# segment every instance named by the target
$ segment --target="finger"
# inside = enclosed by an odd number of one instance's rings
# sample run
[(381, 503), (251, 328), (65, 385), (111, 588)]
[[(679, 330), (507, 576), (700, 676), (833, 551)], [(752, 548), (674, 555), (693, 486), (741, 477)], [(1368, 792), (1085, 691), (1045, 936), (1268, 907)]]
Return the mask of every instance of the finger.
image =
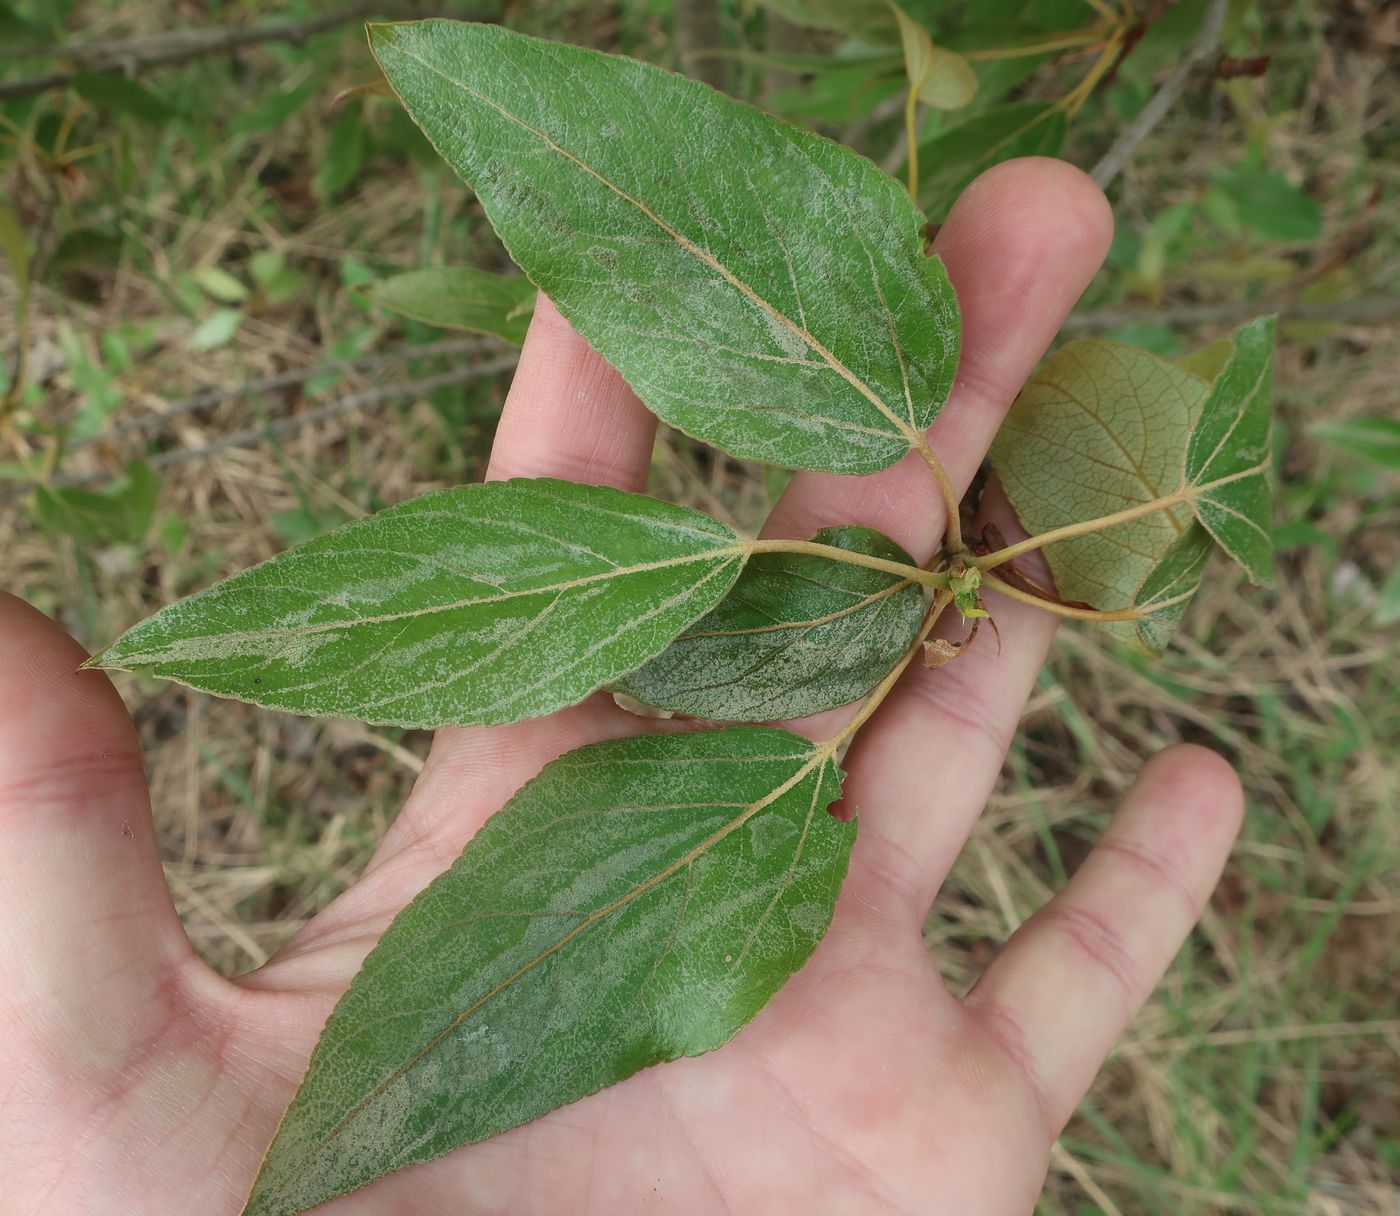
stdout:
[[(861, 814), (863, 847), (880, 880), (890, 893), (903, 895), (909, 918), (921, 922), (992, 792), (1023, 711), (1057, 628), (1058, 618), (1042, 610), (988, 592), (983, 603), (990, 614), (974, 641), (966, 642), (971, 629), (949, 608), (934, 635), (965, 644), (960, 655), (934, 671), (916, 659), (869, 725), (860, 733), (847, 758), (843, 803)], [(1026, 536), (994, 477), (983, 494), (975, 529), (993, 523), (1009, 545)], [(1039, 553), (1019, 558), (1015, 568), (1048, 588), (1054, 583)]]
[(125, 1036), (140, 1034), (143, 1010), (153, 1015), (174, 976), (195, 959), (173, 908), (158, 857), (142, 763), (134, 727), (110, 681), (101, 672), (77, 670), (87, 654), (55, 624), (23, 602), (0, 591), (0, 886), (7, 903), (0, 925), (0, 1008), (11, 1001), (13, 1018), (46, 1041), (87, 1058), (121, 1058)]
[(618, 373), (590, 348), (545, 296), (541, 295), (528, 331), (517, 370), (497, 429), (486, 480), (545, 476), (636, 491), (644, 487), (649, 470), (656, 422)]
[(1147, 763), (1106, 833), (1062, 892), (1015, 932), (965, 1001), (976, 1021), (1002, 1045), (1028, 1077), (1042, 1101), (1051, 1135), (1058, 1135), (1116, 1040), (1149, 996), (1200, 915), (1220, 875), (1242, 820), (1243, 799), (1238, 779), (1223, 758), (1198, 746), (1180, 745), (1160, 754)]
[[(1005, 162), (978, 177), (954, 206), (935, 243), (959, 297), (963, 321), (962, 356), (951, 397), (930, 432), (932, 445), (960, 494), (977, 469), (1009, 405), (1106, 255), (1112, 232), (1112, 216), (1101, 190), (1082, 172), (1063, 162), (1038, 157)], [(766, 524), (765, 535), (802, 539), (833, 523), (860, 523), (883, 530), (922, 561), (932, 553), (944, 530), (943, 504), (922, 461), (913, 455), (871, 478), (812, 473), (797, 473)]]

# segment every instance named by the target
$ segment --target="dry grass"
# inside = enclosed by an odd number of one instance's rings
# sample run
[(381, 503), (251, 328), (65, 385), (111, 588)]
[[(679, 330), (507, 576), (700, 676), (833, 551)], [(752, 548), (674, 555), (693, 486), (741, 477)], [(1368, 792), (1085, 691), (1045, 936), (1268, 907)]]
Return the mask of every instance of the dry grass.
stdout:
[[(1400, 1210), (1400, 793), (1396, 634), (1375, 627), (1373, 586), (1397, 561), (1400, 496), (1361, 465), (1306, 439), (1313, 418), (1394, 413), (1400, 327), (1296, 331), (1282, 351), (1278, 389), (1289, 441), (1282, 509), (1308, 518), (1329, 541), (1287, 551), (1276, 592), (1252, 590), (1220, 560), (1169, 658), (1152, 667), (1109, 652), (1091, 632), (1066, 629), (1033, 699), (1000, 788), (928, 922), (927, 936), (953, 986), (966, 987), (1003, 939), (1073, 871), (1147, 754), (1181, 738), (1210, 743), (1237, 763), (1251, 796), (1245, 833), (1200, 929), (1101, 1077), (1060, 1145), (1042, 1209), (1046, 1213), (1291, 1213), (1393, 1216)], [(118, 379), (125, 422), (197, 388), (224, 385), (380, 342), (382, 330), (341, 291), (336, 269), (346, 258), (411, 266), (422, 258), (422, 177), (380, 174), (334, 209), (319, 209), (285, 185), (279, 198), (258, 182), (273, 155), (312, 160), (327, 138), (319, 117), (306, 112), (263, 151), (217, 169), (193, 157), (165, 165), (158, 189), (130, 188), (113, 208), (140, 251), (84, 287), (86, 303), (44, 287), (34, 302), (34, 346), (52, 365), (45, 408), (71, 412), (79, 393), (57, 354), (64, 323), (90, 345), (123, 322), (158, 321), (158, 342)], [(198, 950), (226, 972), (254, 968), (351, 881), (410, 787), (429, 740), (422, 734), (292, 718), (129, 677), (121, 685), (146, 744), (163, 855), (176, 902)], [(168, 470), (159, 518), (183, 523), (148, 546), (82, 547), (37, 531), (21, 499), (0, 502), (3, 580), (93, 646), (181, 594), (283, 549), (291, 527), (334, 523), (478, 472), (503, 386), (492, 381), (439, 400), (390, 405)], [(1380, 121), (1396, 113), (1399, 92), (1375, 52), (1304, 4), (1284, 23), (1309, 56), (1293, 107), (1260, 99), (1245, 124), (1265, 124), (1275, 165), (1308, 180), (1395, 183), (1396, 167), (1369, 159)], [(170, 286), (179, 274), (207, 266), (237, 266), (258, 249), (278, 249), (311, 277), (304, 295), (252, 317), (232, 344), (190, 360), (182, 347), (191, 322), (172, 317)], [(1124, 184), (1123, 214), (1148, 218), (1205, 177), (1235, 133), (1218, 117), (1179, 116)], [(768, 501), (761, 475), (667, 438), (656, 450), (657, 492), (753, 523)], [(1393, 284), (1400, 233), (1382, 209), (1362, 225), (1339, 189), (1329, 204), (1328, 234), (1353, 234), (1340, 264), (1352, 287)], [(162, 432), (157, 448), (200, 447), (259, 418), (312, 408), (318, 400), (288, 393), (191, 414)], [(468, 232), (471, 208), (459, 191), (431, 186), (439, 232)], [(115, 469), (142, 450), (98, 444), (74, 455), (64, 472)], [(1166, 284), (1167, 300), (1212, 291), (1182, 277)], [(363, 74), (355, 47), (331, 80)], [(331, 391), (346, 393), (371, 384), (347, 375)], [(0, 308), (9, 309), (14, 284), (0, 278)]]

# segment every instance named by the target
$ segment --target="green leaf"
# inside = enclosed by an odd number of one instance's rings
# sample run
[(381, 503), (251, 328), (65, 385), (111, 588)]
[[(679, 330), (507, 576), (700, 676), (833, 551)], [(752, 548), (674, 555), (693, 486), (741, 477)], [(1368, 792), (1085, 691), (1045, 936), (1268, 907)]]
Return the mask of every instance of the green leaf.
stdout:
[(295, 712), (411, 726), (520, 721), (565, 707), (645, 662), (723, 597), (738, 574), (748, 547), (728, 528), (705, 515), (639, 495), (546, 479), (462, 486), (411, 500), (308, 542), (167, 608), (132, 628), (91, 664), (149, 672), (213, 693)]
[(1384, 416), (1360, 416), (1353, 418), (1318, 422), (1308, 428), (1312, 435), (1328, 443), (1393, 471), (1400, 471), (1400, 420)]
[(179, 111), (166, 99), (134, 80), (115, 74), (91, 72), (80, 72), (73, 77), (72, 86), (81, 97), (99, 109), (113, 113), (127, 115), (146, 122), (164, 124), (179, 116)]
[(922, 103), (935, 109), (954, 110), (968, 105), (977, 91), (979, 79), (970, 64), (962, 55), (943, 47), (935, 46), (927, 30), (908, 16), (901, 7), (891, 1), (890, 6), (899, 30), (908, 82)]
[(513, 258), (656, 413), (684, 431), (748, 458), (789, 466), (866, 474), (887, 466), (916, 446), (948, 396), (959, 346), (957, 303), (940, 260), (923, 256), (922, 218), (901, 188), (862, 157), (685, 78), (638, 62), (523, 36), (495, 26), (426, 21), (370, 27), (372, 49), (406, 107), (450, 165), (470, 183)]
[(433, 326), (494, 334), (520, 346), (532, 315), (537, 292), (532, 282), (521, 276), (505, 276), (467, 267), (433, 267), (398, 274), (369, 285), (364, 292), (375, 304)]
[(242, 324), (243, 314), (236, 308), (222, 308), (214, 311), (191, 332), (187, 344), (190, 351), (201, 352), (218, 348), (228, 344), (236, 335)]
[(1267, 585), (1273, 582), (1273, 551), (1271, 533), (1270, 437), (1275, 318), (1265, 316), (1240, 327), (1233, 335), (1234, 353), (1215, 379), (1192, 435), (1186, 457), (1186, 472), (1198, 518), (1222, 548), (1244, 567), (1253, 582)]
[(153, 521), (159, 489), (159, 481), (148, 465), (139, 461), (131, 465), (122, 479), (110, 489), (95, 492), (73, 487), (51, 487), (41, 484), (35, 485), (34, 512), (36, 522), (48, 530), (90, 543), (137, 543), (144, 539)]
[(312, 187), (317, 198), (325, 203), (352, 184), (364, 165), (367, 152), (366, 132), (357, 106), (346, 110), (337, 121), (313, 178)]
[[(1199, 522), (1193, 522), (1166, 551), (1158, 565), (1150, 572), (1137, 591), (1133, 602), (1142, 614), (1131, 625), (1136, 643), (1148, 653), (1161, 654), (1176, 631), (1200, 583), (1206, 563), (1214, 547), (1213, 538)], [(1125, 631), (1125, 626), (1115, 625), (1115, 629)]]
[(995, 164), (1014, 157), (1038, 155), (1055, 156), (1062, 148), (1066, 132), (1065, 112), (1051, 102), (1031, 101), (1017, 103), (992, 109), (920, 144), (919, 156), (921, 171), (920, 203), (932, 217), (945, 216), (955, 200), (978, 174)]
[(856, 830), (824, 813), (839, 793), (840, 774), (829, 751), (782, 730), (736, 726), (718, 731), (634, 737), (581, 748), (550, 764), (477, 834), (456, 863), (396, 918), (333, 1013), (253, 1188), (244, 1216), (292, 1216), (395, 1170), (522, 1124), (663, 1061), (709, 1052), (729, 1040), (803, 964), (826, 931)]
[[(716, 720), (741, 721), (783, 720), (803, 717), (854, 701), (869, 691), (912, 643), (925, 605), (920, 585), (897, 575), (803, 553), (772, 553), (753, 556), (728, 595), (715, 609), (684, 631), (667, 649), (614, 687), (652, 706)], [(910, 565), (918, 564), (897, 544), (872, 529), (847, 525), (817, 532), (814, 542)]]
[(1317, 201), (1278, 173), (1240, 165), (1219, 170), (1215, 175), (1216, 186), (1237, 210), (1240, 219), (1262, 237), (1278, 241), (1299, 242), (1315, 240), (1322, 234), (1321, 208)]
[(899, 30), (890, 5), (884, 0), (763, 0), (764, 5), (796, 24), (855, 35), (869, 42), (899, 42)]
[(1207, 554), (1192, 516), (1258, 580), (1267, 579), (1271, 560), (1268, 525), (1267, 439), (1273, 321), (1267, 318), (1242, 327), (1231, 339), (1227, 359), (1218, 344), (1186, 358), (1186, 367), (1140, 350), (1102, 339), (1067, 343), (1044, 364), (1016, 400), (991, 455), (1022, 523), (1035, 535), (1125, 513), (1129, 517), (1108, 527), (1061, 539), (1044, 550), (1060, 596), (1105, 610), (1138, 609), (1137, 619), (1107, 626), (1116, 635), (1150, 652), (1160, 652), (1197, 584)]
[(296, 86), (266, 95), (250, 107), (237, 114), (230, 123), (230, 132), (236, 134), (254, 134), (274, 129), (280, 126), (300, 110), (314, 97), (321, 86), (321, 80), (314, 78)]

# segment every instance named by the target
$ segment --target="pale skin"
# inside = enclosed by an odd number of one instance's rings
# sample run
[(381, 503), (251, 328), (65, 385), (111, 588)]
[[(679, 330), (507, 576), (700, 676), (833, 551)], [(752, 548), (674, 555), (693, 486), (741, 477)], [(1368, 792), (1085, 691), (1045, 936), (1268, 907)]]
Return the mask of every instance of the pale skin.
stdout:
[[(528, 1126), (381, 1180), (322, 1209), (328, 1216), (689, 1213), (1025, 1216), (1040, 1193), (1052, 1144), (1118, 1037), (1170, 963), (1212, 891), (1240, 824), (1241, 788), (1224, 761), (1199, 747), (1173, 747), (1148, 762), (1101, 841), (1061, 893), (1017, 930), (965, 998), (950, 994), (920, 936), (921, 922), (988, 797), (1057, 622), (1047, 613), (989, 596), (1003, 644), (982, 644), (936, 672), (914, 663), (853, 743), (842, 811), (859, 811), (861, 829), (832, 927), (808, 964), (731, 1044), (712, 1054), (653, 1068)], [(439, 731), (426, 769), (361, 879), (258, 972), (228, 981), (197, 960), (174, 912), (157, 857), (137, 734), (105, 675), (77, 669), (83, 650), (38, 611), (0, 593), (0, 971), (0, 1169), (7, 1213), (235, 1216), (330, 1009), (389, 920), (454, 857), (484, 820), (550, 759), (578, 745), (646, 728), (600, 696), (539, 722)], [(965, 350), (957, 385), (929, 440), (958, 489), (972, 477), (1007, 407), (1105, 255), (1112, 223), (1104, 198), (1084, 175), (1058, 162), (1028, 159), (992, 169), (966, 192), (937, 239), (963, 304)], [(643, 489), (654, 423), (621, 381), (546, 304), (532, 325), (491, 456), (489, 477), (551, 476)], [(880, 528), (927, 561), (943, 532), (941, 499), (924, 465), (913, 458), (871, 479), (798, 474), (764, 535), (805, 539), (822, 526), (852, 521)], [(1022, 535), (1001, 501), (983, 508), (1009, 539)]]

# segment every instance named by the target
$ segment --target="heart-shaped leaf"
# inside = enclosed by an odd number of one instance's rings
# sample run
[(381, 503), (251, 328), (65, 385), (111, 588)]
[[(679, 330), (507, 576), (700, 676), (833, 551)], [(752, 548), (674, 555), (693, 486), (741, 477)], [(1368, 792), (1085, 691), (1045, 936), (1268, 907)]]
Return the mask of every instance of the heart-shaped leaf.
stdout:
[(620, 371), (650, 408), (679, 429), (740, 455), (781, 465), (866, 474), (888, 466), (916, 446), (948, 397), (960, 346), (957, 303), (941, 261), (923, 256), (923, 219), (904, 191), (868, 161), (836, 143), (802, 131), (693, 81), (635, 61), (526, 37), (495, 26), (433, 21), (371, 26), (371, 47), (404, 106), (451, 166), (471, 185), (513, 258), (600, 354)]
[[(1139, 609), (1136, 619), (1107, 627), (1147, 651), (1160, 652), (1196, 587), (1208, 552), (1199, 533), (1201, 526), (1258, 580), (1267, 579), (1272, 559), (1267, 530), (1270, 499), (1267, 477), (1273, 322), (1268, 318), (1243, 326), (1231, 338), (1175, 363), (1109, 340), (1069, 342), (1048, 359), (1017, 398), (991, 454), (1020, 520), (1034, 534), (1083, 525), (1085, 530), (1050, 544), (1045, 551), (1060, 596), (1106, 610)], [(1089, 530), (1096, 519), (1108, 519), (1110, 526)]]
[[(786, 720), (814, 714), (855, 700), (869, 691), (911, 644), (925, 607), (921, 585), (898, 575), (801, 553), (772, 553), (753, 556), (726, 598), (714, 609), (683, 632), (666, 650), (617, 684), (617, 689), (650, 705), (695, 716), (726, 721)], [(903, 564), (916, 564), (901, 547), (873, 529), (849, 526), (822, 530), (813, 541)]]
[(548, 479), (521, 480), (453, 488), (406, 502), (305, 543), (162, 610), (123, 635), (90, 665), (144, 671), (207, 691), (295, 712), (415, 726), (520, 721), (569, 705), (659, 653), (681, 629), (716, 605), (736, 579), (748, 548), (731, 529), (702, 514), (639, 495)]
[(717, 731), (634, 737), (587, 746), (550, 764), (477, 834), (456, 863), (395, 919), (332, 1014), (254, 1186), (245, 1216), (292, 1216), (382, 1175), (529, 1121), (662, 1061), (709, 1051), (729, 1040), (804, 962), (826, 931), (856, 830), (824, 813), (840, 791), (840, 774), (829, 751), (787, 732), (754, 726)]
[(520, 346), (533, 313), (536, 289), (526, 277), (495, 274), (469, 267), (431, 267), (394, 275), (366, 286), (364, 292), (375, 304), (433, 326), (493, 334)]

